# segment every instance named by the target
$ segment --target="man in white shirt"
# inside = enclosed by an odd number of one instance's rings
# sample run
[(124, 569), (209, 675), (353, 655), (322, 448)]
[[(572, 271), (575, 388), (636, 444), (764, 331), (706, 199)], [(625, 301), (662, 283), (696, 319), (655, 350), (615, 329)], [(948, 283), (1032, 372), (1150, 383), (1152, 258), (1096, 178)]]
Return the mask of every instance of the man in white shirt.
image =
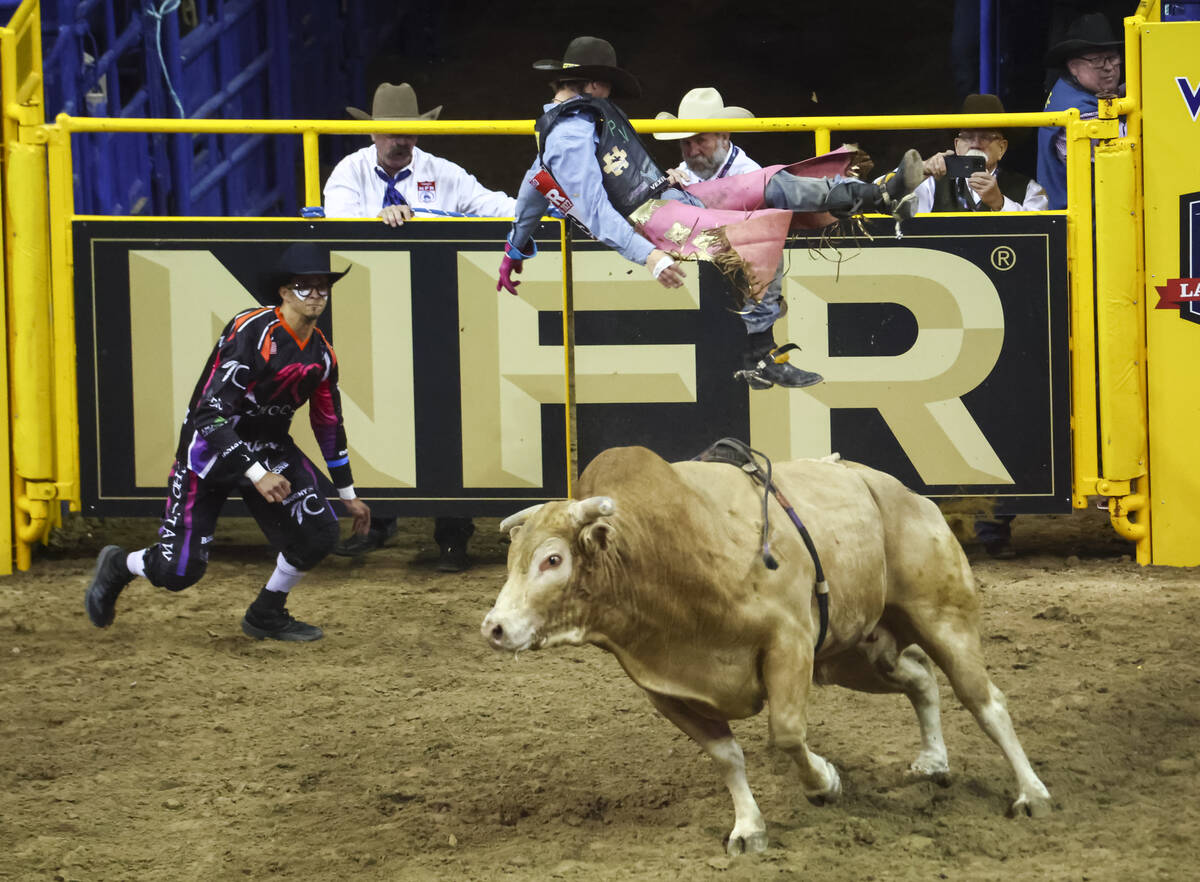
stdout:
[[(408, 134), (373, 134), (372, 144), (343, 158), (330, 175), (324, 189), (326, 218), (379, 218), (391, 227), (400, 227), (417, 212), (427, 217), (448, 213), (485, 217), (513, 217), (516, 200), (502, 192), (489, 190), (458, 165), (417, 148), (417, 136)], [(371, 113), (348, 106), (346, 112), (358, 119), (383, 121), (437, 119), (441, 105), (420, 114), (415, 93), (409, 84), (382, 83), (374, 94)], [(437, 517), (433, 534), (440, 551), (438, 569), (447, 572), (463, 571), (470, 564), (465, 547), (475, 528), (469, 517)], [(336, 554), (350, 556), (367, 553), (381, 546), (397, 529), (396, 518), (376, 518), (366, 535), (354, 534), (334, 548)]]
[[(729, 132), (685, 133), (655, 133), (653, 138), (664, 141), (679, 140), (683, 162), (676, 168), (682, 184), (690, 184), (758, 170), (761, 166), (733, 143)], [(688, 91), (680, 102), (678, 115), (664, 111), (657, 114), (655, 119), (732, 119), (752, 118), (753, 114), (747, 109), (736, 106), (725, 107), (721, 94), (713, 87), (700, 87)]]
[[(447, 212), (483, 217), (513, 217), (515, 200), (503, 192), (488, 190), (476, 178), (454, 163), (417, 148), (417, 136), (409, 134), (374, 134), (370, 145), (343, 158), (330, 175), (324, 187), (325, 216), (333, 218), (362, 218), (379, 217), (390, 226), (398, 227), (416, 212)], [(352, 107), (345, 108), (350, 115), (362, 120), (429, 120), (438, 118), (441, 106), (420, 114), (415, 93), (407, 83), (396, 85), (384, 83), (375, 92), (371, 113)]]
[[(916, 213), (959, 211), (1043, 211), (1048, 209), (1048, 198), (1045, 190), (1037, 181), (1010, 169), (998, 166), (1009, 146), (1003, 131), (991, 127), (959, 130), (954, 138), (954, 147), (924, 161), (925, 172), (929, 176), (915, 189)], [(964, 114), (1005, 113), (1004, 107), (997, 96), (989, 94), (971, 94), (965, 99), (960, 112)], [(964, 156), (972, 155), (984, 157), (985, 171), (976, 171), (966, 178), (947, 175), (946, 156)]]

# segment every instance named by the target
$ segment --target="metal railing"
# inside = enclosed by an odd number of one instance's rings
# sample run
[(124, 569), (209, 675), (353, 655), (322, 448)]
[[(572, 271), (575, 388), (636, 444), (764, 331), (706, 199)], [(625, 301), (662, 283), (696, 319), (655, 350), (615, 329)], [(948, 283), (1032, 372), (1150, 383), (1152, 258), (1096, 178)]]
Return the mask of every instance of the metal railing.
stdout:
[[(1136, 299), (1102, 296), (1098, 302), (1093, 292), (1141, 292), (1141, 185), (1135, 170), (1140, 148), (1139, 93), (1101, 103), (1098, 119), (1081, 120), (1077, 109), (1054, 113), (768, 118), (739, 120), (634, 120), (641, 133), (694, 131), (813, 132), (816, 153), (827, 152), (834, 132), (845, 131), (1062, 126), (1068, 135), (1068, 201), (1067, 222), (1071, 325), (1073, 504), (1082, 509), (1091, 495), (1117, 497), (1110, 509), (1116, 529), (1138, 544), (1138, 559), (1148, 563), (1148, 524), (1127, 517), (1143, 504), (1135, 482), (1146, 473), (1145, 330)], [(80, 504), (75, 372), (71, 221), (75, 216), (71, 135), (80, 133), (217, 134), (292, 136), (301, 140), (305, 202), (320, 205), (319, 136), (382, 133), (501, 135), (532, 135), (533, 120), (467, 121), (361, 121), (158, 119), (87, 118), (60, 114), (52, 124), (35, 123), (24, 104), (5, 104), (5, 126), (15, 121), (23, 173), (6, 177), (6, 203), (21, 234), (46, 245), (20, 273), (10, 272), (11, 360), (21, 371), (13, 387), (14, 504), (17, 515), (17, 566), (28, 567), (28, 544), (45, 535), (53, 518), (49, 505), (57, 499), (77, 511)], [(1140, 67), (1137, 27), (1142, 19), (1126, 19), (1127, 56), (1132, 84)], [(1106, 142), (1096, 153), (1096, 190), (1093, 202), (1092, 144), (1098, 139)], [(1117, 140), (1119, 116), (1127, 117), (1130, 138)], [(27, 77), (14, 93), (6, 83), (5, 94), (33, 95)], [(1093, 241), (1100, 252), (1093, 263)]]

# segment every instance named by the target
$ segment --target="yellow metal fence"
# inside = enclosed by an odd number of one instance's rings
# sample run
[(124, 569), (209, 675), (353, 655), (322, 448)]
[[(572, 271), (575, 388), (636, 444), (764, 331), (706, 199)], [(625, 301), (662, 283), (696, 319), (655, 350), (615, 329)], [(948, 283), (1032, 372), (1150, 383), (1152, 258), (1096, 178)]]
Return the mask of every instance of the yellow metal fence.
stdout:
[[(0, 511), (12, 510), (17, 568), (28, 568), (31, 546), (46, 536), (63, 502), (76, 511), (80, 505), (74, 333), (71, 223), (74, 213), (70, 134), (80, 132), (249, 133), (299, 136), (302, 141), (306, 204), (321, 204), (317, 149), (319, 135), (406, 132), (415, 134), (532, 135), (533, 121), (365, 121), (189, 120), (83, 118), (59, 115), (52, 125), (41, 121), (40, 75), (9, 69), (10, 51), (4, 51), (5, 255), (12, 407), (11, 418), (13, 477), (10, 506), (0, 504)], [(1114, 527), (1137, 545), (1138, 560), (1150, 563), (1149, 520), (1137, 482), (1147, 475), (1144, 312), (1139, 302), (1144, 285), (1141, 245), (1142, 221), (1139, 94), (1133, 72), (1140, 70), (1139, 27), (1153, 3), (1126, 21), (1127, 57), (1133, 91), (1124, 98), (1102, 102), (1099, 119), (1081, 120), (1077, 110), (1055, 113), (764, 118), (737, 121), (736, 131), (813, 132), (816, 152), (828, 151), (834, 131), (943, 130), (959, 127), (1065, 126), (1068, 140), (1068, 248), (1071, 326), (1073, 505), (1085, 508), (1089, 496), (1116, 497), (1110, 506)], [(719, 131), (731, 128), (728, 120), (634, 120), (639, 132)], [(28, 0), (19, 10), (25, 30), (4, 29), (5, 47), (36, 32), (36, 4)], [(29, 60), (40, 68), (40, 44), (33, 43)], [(1118, 139), (1118, 117), (1128, 123), (1128, 137)], [(1093, 201), (1093, 140), (1102, 142), (1095, 152), (1095, 201)]]

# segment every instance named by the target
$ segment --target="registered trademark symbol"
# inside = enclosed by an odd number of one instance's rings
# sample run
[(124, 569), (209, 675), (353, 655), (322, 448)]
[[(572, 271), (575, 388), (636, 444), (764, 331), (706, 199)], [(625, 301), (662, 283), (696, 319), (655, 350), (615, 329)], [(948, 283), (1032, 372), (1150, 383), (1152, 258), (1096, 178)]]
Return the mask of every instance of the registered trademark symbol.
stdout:
[(1001, 271), (1006, 271), (1012, 269), (1015, 265), (1016, 259), (1015, 254), (1012, 248), (1008, 246), (999, 246), (992, 251), (990, 259), (993, 267)]

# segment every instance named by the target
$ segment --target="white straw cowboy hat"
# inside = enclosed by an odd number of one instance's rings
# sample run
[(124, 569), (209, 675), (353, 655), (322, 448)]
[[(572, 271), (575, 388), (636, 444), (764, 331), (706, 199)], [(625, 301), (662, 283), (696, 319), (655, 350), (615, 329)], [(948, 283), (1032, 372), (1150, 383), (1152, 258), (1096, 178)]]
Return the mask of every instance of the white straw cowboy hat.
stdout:
[(395, 85), (388, 83), (381, 83), (374, 93), (371, 114), (360, 109), (347, 106), (346, 111), (352, 116), (361, 120), (402, 120), (437, 119), (442, 106), (440, 105), (424, 113), (419, 113), (416, 95), (412, 87), (406, 83)]
[[(752, 118), (753, 114), (747, 109), (736, 106), (725, 107), (721, 94), (713, 87), (700, 87), (688, 91), (680, 102), (678, 116), (666, 111), (657, 113), (656, 119), (703, 119)], [(698, 133), (690, 132), (655, 133), (654, 138), (660, 140), (679, 140), (693, 137)]]

